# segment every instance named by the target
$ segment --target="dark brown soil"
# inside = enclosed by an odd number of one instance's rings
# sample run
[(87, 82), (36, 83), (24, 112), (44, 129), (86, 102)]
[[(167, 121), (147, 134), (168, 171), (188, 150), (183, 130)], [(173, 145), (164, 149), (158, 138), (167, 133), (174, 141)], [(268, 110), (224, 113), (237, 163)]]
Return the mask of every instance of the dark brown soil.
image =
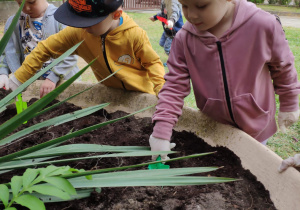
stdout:
[[(86, 210), (105, 209), (162, 209), (167, 210), (192, 209), (207, 209), (211, 210), (232, 209), (276, 209), (269, 197), (269, 193), (259, 181), (249, 171), (242, 168), (239, 158), (231, 151), (223, 147), (211, 147), (192, 133), (186, 132), (178, 132), (174, 131), (171, 141), (176, 143), (176, 150), (181, 152), (170, 156), (171, 158), (186, 155), (205, 152), (218, 151), (212, 155), (169, 163), (171, 168), (186, 167), (223, 166), (223, 168), (208, 174), (203, 174), (203, 176), (212, 176), (238, 178), (242, 180), (234, 182), (221, 184), (198, 186), (176, 187), (139, 187), (103, 188), (101, 193), (93, 193), (91, 197), (84, 199), (69, 202), (53, 203), (46, 204), (47, 209), (55, 210), (70, 209)], [(135, 117), (130, 117), (126, 119), (104, 127), (85, 135), (72, 139), (67, 143), (82, 143), (95, 144), (139, 146), (148, 146), (148, 140), (152, 130), (151, 118), (136, 119)], [(126, 114), (122, 112), (108, 113), (104, 110), (100, 110), (93, 115), (68, 123), (55, 127), (39, 130), (29, 137), (21, 140), (9, 146), (0, 149), (0, 156), (8, 154), (68, 133), (71, 129), (76, 130), (107, 120), (117, 118)], [(72, 167), (87, 170), (118, 166), (136, 164), (149, 161), (150, 157), (137, 158), (116, 158), (82, 161), (68, 164)], [(72, 104), (66, 103), (48, 114), (34, 118), (20, 128), (24, 128), (46, 119), (80, 109)], [(15, 114), (15, 108), (10, 108), (0, 115), (0, 125)], [(9, 182), (12, 176), (18, 174), (22, 174), (23, 170), (19, 170), (12, 173), (8, 173), (1, 175), (1, 183)], [(0, 91), (0, 99), (2, 98), (3, 92)], [(29, 103), (30, 104), (37, 99), (32, 99)]]

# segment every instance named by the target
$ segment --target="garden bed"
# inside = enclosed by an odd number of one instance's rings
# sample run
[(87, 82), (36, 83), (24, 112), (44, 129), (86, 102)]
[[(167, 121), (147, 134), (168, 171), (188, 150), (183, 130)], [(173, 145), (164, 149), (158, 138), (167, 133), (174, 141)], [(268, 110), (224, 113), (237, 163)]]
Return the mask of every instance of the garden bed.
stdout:
[[(75, 201), (58, 203), (50, 203), (46, 205), (47, 209), (55, 210), (58, 209), (276, 209), (271, 201), (269, 193), (250, 171), (243, 168), (240, 159), (231, 151), (224, 147), (212, 147), (193, 133), (185, 131), (175, 131), (171, 140), (177, 144), (176, 149), (180, 153), (170, 155), (171, 158), (198, 153), (216, 151), (213, 155), (168, 163), (173, 168), (184, 167), (223, 166), (216, 171), (204, 174), (204, 176), (209, 176), (228, 177), (240, 179), (241, 180), (229, 183), (199, 186), (177, 187), (141, 187), (103, 188), (101, 193), (93, 193), (91, 197)], [(140, 118), (130, 117), (127, 119), (114, 123), (82, 136), (71, 139), (68, 143), (81, 143), (100, 144), (122, 146), (147, 146), (149, 137), (152, 131), (152, 127), (151, 118), (147, 117)], [(0, 155), (2, 156), (57, 137), (68, 133), (71, 129), (78, 130), (106, 120), (114, 119), (125, 115), (124, 111), (118, 111), (110, 113), (104, 110), (100, 110), (94, 114), (76, 121), (69, 122), (59, 126), (40, 130), (26, 138), (12, 144), (0, 150)], [(136, 164), (149, 161), (150, 157), (139, 157), (137, 158), (108, 158), (71, 163), (70, 166), (75, 168), (88, 170)], [(65, 103), (49, 113), (35, 118), (29, 121), (20, 128), (21, 129), (50, 118), (77, 110), (81, 108), (69, 103)], [(12, 106), (3, 113), (0, 118), (0, 125), (8, 118), (16, 114), (14, 107)], [(12, 172), (1, 175), (1, 183), (8, 182), (14, 173)], [(31, 98), (29, 105), (36, 100)], [(22, 173), (22, 170), (18, 170), (17, 173)]]

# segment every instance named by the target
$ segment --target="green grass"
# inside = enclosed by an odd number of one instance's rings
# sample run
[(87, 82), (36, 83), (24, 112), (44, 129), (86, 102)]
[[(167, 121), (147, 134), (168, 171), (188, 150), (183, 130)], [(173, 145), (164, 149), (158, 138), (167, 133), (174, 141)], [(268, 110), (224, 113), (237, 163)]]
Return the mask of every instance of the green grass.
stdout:
[[(286, 158), (300, 152), (300, 121), (288, 130), (287, 134), (277, 133), (269, 139), (267, 146), (283, 158)], [(127, 12), (135, 21), (138, 24), (146, 31), (149, 37), (152, 46), (161, 58), (162, 62), (166, 62), (168, 57), (164, 52), (163, 48), (159, 46), (158, 42), (163, 31), (161, 24), (159, 21), (153, 22), (149, 20), (150, 15), (151, 16), (155, 14), (143, 13), (137, 13)], [(300, 81), (300, 38), (299, 40), (300, 29), (290, 27), (286, 27), (285, 30), (286, 36), (289, 42), (290, 47), (295, 57), (295, 64), (298, 71), (298, 77)], [(185, 99), (185, 105), (197, 109), (193, 92)], [(274, 6), (267, 6), (271, 8), (275, 7), (279, 9), (282, 7)], [(277, 107), (279, 107), (278, 96), (277, 99)], [(165, 67), (166, 72), (169, 70)], [(286, 9), (286, 7), (283, 8)], [(299, 140), (299, 142), (296, 141)]]
[(259, 4), (256, 6), (262, 9), (267, 11), (278, 12), (297, 13), (300, 13), (300, 9), (299, 7), (285, 6), (268, 5)]

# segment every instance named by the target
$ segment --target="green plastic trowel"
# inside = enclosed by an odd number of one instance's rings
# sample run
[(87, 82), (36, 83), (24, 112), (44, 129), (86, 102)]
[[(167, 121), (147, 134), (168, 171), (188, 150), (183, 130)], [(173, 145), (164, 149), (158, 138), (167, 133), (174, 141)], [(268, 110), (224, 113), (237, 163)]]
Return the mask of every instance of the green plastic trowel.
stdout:
[[(22, 99), (22, 95), (21, 93), (17, 95), (17, 99), (16, 104), (17, 114), (19, 114), (25, 110), (26, 108), (27, 110), (27, 102), (23, 101)], [(28, 122), (26, 121), (22, 124), (26, 124)]]
[[(166, 165), (161, 162), (159, 163), (149, 164), (148, 168), (149, 170), (156, 169), (168, 169), (171, 167), (168, 165)], [(156, 161), (160, 161), (161, 160), (161, 156), (158, 156), (156, 160)]]

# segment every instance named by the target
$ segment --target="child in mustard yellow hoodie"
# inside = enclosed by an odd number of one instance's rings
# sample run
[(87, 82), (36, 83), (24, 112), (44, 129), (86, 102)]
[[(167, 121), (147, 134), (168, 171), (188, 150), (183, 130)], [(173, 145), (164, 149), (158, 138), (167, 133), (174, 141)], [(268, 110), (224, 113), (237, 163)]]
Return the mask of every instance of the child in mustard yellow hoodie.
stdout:
[(97, 80), (99, 81), (121, 68), (114, 76), (104, 81), (104, 85), (111, 87), (134, 91), (138, 91), (157, 95), (165, 82), (164, 77), (165, 72), (161, 60), (150, 44), (148, 37), (145, 31), (136, 24), (128, 15), (123, 12), (122, 7), (123, 0), (109, 0), (105, 1), (85, 0), (69, 0), (58, 8), (54, 15), (55, 19), (63, 24), (70, 26), (56, 34), (51, 36), (44, 41), (39, 42), (38, 46), (28, 55), (22, 65), (9, 80), (9, 87), (14, 90), (15, 89), (35, 74), (35, 72), (41, 68), (44, 62), (51, 58), (56, 58), (80, 41), (85, 40), (74, 52), (81, 57), (88, 63), (97, 58), (91, 67)]

